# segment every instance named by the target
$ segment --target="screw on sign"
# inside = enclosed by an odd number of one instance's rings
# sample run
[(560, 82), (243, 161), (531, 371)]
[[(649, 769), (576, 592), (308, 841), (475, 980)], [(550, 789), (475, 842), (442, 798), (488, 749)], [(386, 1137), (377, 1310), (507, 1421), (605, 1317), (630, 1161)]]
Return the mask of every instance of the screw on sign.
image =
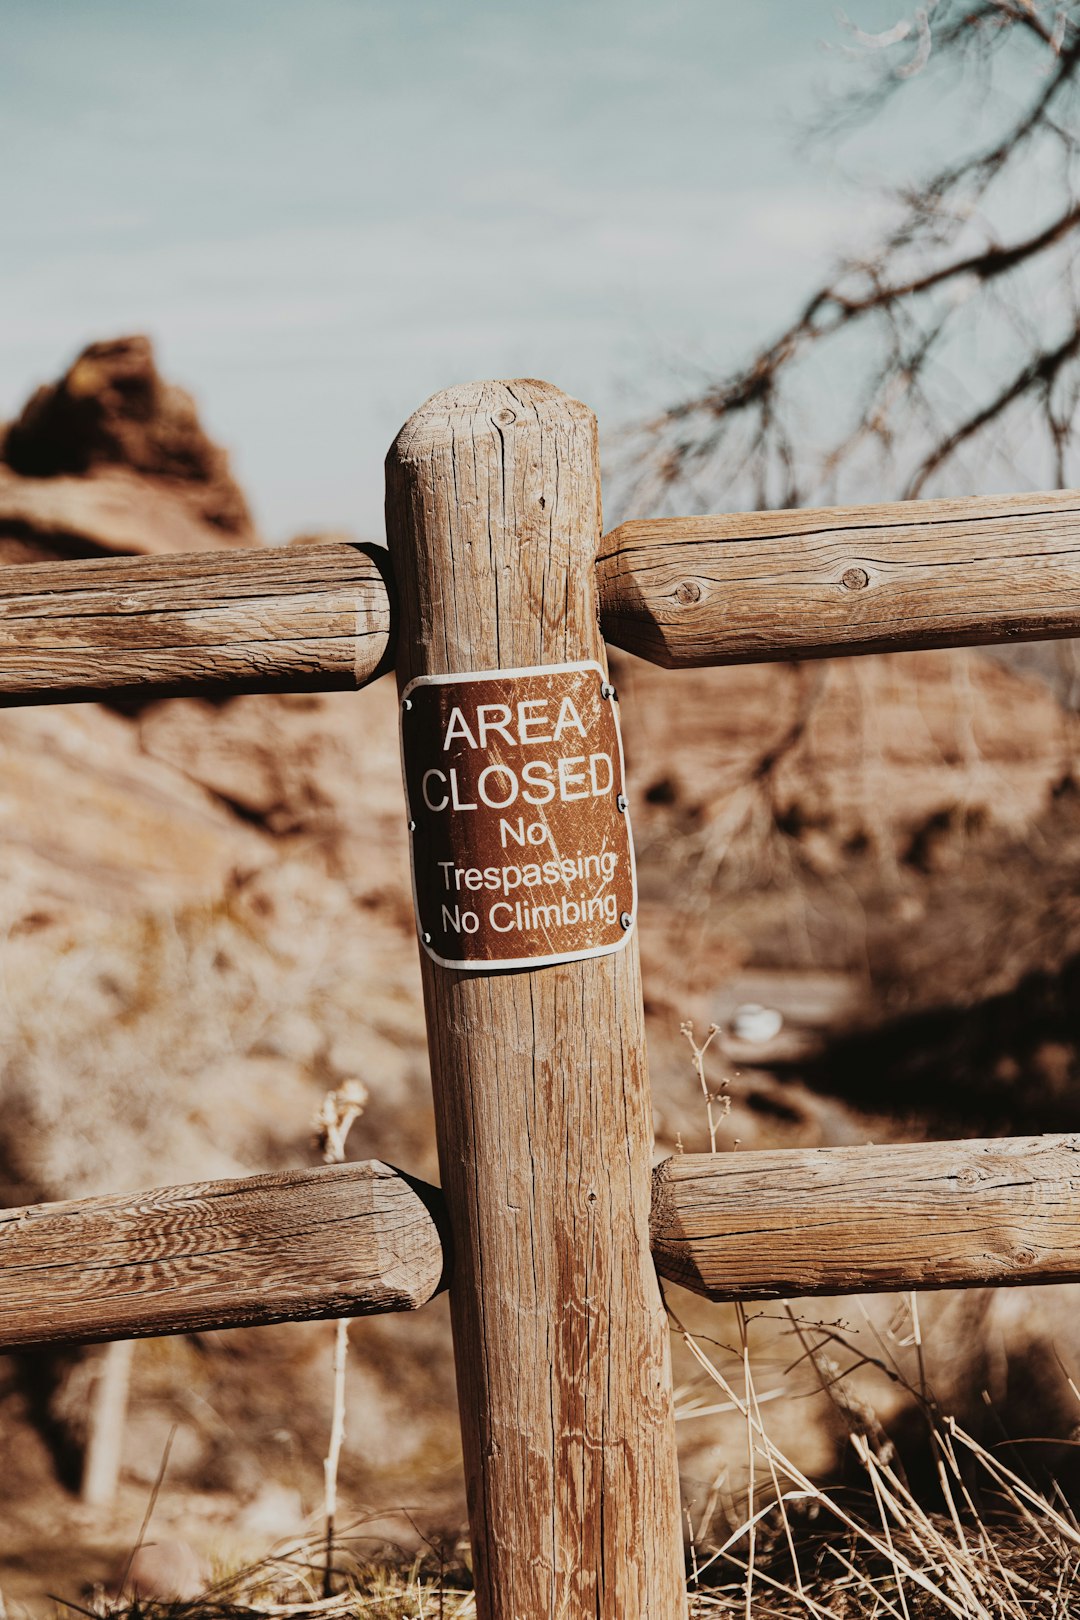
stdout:
[(590, 661), (564, 665), (417, 678), (402, 695), (402, 758), (412, 850), (413, 886), (418, 928), (424, 949), (443, 966), (475, 970), (567, 961), (606, 954), (625, 945), (636, 911), (636, 886), (616, 694), (598, 663)]

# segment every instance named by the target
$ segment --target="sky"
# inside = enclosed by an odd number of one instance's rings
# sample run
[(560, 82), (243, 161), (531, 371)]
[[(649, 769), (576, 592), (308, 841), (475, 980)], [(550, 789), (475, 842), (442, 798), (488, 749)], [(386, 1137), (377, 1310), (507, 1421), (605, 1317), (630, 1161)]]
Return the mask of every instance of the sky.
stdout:
[[(896, 159), (884, 137), (861, 137), (854, 153), (807, 141), (803, 131), (824, 90), (863, 71), (828, 0), (182, 0), (0, 0), (0, 418), (16, 413), (34, 385), (57, 375), (86, 341), (143, 330), (154, 337), (163, 374), (194, 392), (209, 430), (226, 445), (263, 530), (272, 540), (330, 528), (380, 538), (384, 455), (402, 421), (435, 390), (484, 376), (542, 376), (592, 405), (609, 435), (743, 357), (776, 327), (843, 246), (856, 245), (879, 205), (863, 180)], [(883, 28), (906, 11), (902, 0), (849, 0), (848, 11), (865, 28)], [(909, 150), (932, 136), (917, 122), (905, 137)]]

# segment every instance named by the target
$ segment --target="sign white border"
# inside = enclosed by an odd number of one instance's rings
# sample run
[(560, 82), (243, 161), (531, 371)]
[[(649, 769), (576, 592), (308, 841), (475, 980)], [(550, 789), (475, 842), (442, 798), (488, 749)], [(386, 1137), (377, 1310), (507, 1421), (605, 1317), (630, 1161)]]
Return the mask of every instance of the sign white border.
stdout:
[[(637, 924), (638, 898), (633, 835), (628, 808), (619, 814), (625, 816), (629, 848), (632, 892), (631, 924), (616, 943), (567, 953), (509, 959), (465, 960), (446, 959), (424, 942), (417, 895), (414, 833), (410, 831), (410, 871), (417, 939), (427, 956), (444, 968), (462, 971), (491, 973), (547, 966), (616, 954), (627, 946)], [(453, 674), (416, 676), (399, 693), (399, 742), (407, 821), (413, 822), (405, 760), (404, 726), (406, 713), (404, 705), (413, 689), (422, 686), (441, 686), (473, 681), (572, 672), (595, 671), (602, 683), (612, 684), (602, 665), (597, 660), (582, 660), (559, 664), (479, 670)], [(613, 689), (611, 700), (619, 753), (620, 775), (624, 796), (626, 787), (624, 755), (617, 695)]]

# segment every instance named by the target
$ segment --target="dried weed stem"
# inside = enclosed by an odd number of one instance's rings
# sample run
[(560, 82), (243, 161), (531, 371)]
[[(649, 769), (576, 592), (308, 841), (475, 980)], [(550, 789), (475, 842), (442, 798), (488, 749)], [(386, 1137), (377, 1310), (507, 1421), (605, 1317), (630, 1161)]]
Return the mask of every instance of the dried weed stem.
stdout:
[(693, 1022), (689, 1020), (680, 1024), (680, 1030), (690, 1046), (693, 1066), (701, 1088), (705, 1103), (710, 1141), (710, 1152), (718, 1152), (717, 1133), (720, 1122), (731, 1113), (731, 1097), (727, 1094), (728, 1078), (721, 1079), (718, 1091), (711, 1091), (705, 1072), (705, 1056), (715, 1037), (720, 1034), (720, 1027), (714, 1023), (710, 1025), (703, 1041), (699, 1044), (695, 1039)]
[[(332, 1599), (335, 1528), (337, 1513), (337, 1481), (341, 1453), (345, 1438), (346, 1378), (348, 1347), (348, 1319), (337, 1319), (333, 1368), (333, 1398), (331, 1426), (328, 1450), (324, 1463), (325, 1532), (322, 1594), (324, 1599)], [(354, 1078), (326, 1095), (314, 1119), (314, 1139), (326, 1164), (344, 1163), (347, 1137), (352, 1126), (362, 1113), (369, 1096), (367, 1087)]]

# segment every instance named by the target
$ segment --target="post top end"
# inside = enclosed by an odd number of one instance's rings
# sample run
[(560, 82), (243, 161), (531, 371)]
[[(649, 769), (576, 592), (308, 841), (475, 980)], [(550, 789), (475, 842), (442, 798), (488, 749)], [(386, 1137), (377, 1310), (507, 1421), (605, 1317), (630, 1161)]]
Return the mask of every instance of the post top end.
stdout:
[(491, 379), (456, 385), (434, 394), (410, 416), (396, 437), (387, 459), (406, 459), (412, 449), (480, 431), (504, 430), (523, 425), (581, 424), (592, 431), (596, 420), (588, 407), (548, 382), (537, 379)]

